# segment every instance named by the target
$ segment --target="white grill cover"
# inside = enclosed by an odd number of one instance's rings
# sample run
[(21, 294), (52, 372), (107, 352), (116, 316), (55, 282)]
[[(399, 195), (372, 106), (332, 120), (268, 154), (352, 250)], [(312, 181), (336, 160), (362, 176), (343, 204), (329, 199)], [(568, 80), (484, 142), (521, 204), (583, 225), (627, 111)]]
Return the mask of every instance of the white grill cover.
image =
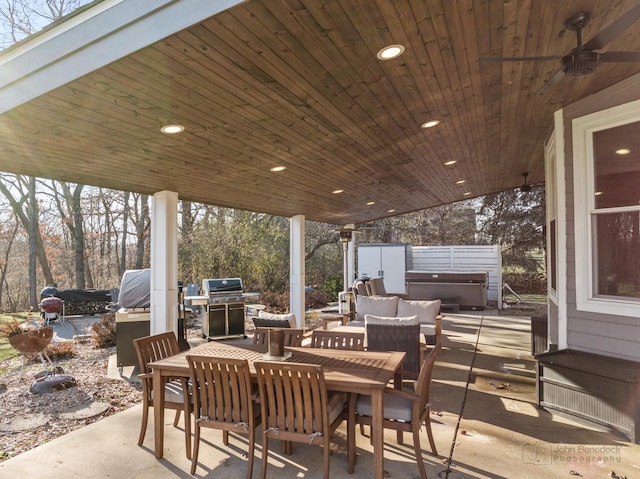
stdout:
[(150, 308), (150, 269), (142, 269), (140, 270), (126, 270), (122, 277), (119, 295), (119, 306), (126, 309), (141, 308)]

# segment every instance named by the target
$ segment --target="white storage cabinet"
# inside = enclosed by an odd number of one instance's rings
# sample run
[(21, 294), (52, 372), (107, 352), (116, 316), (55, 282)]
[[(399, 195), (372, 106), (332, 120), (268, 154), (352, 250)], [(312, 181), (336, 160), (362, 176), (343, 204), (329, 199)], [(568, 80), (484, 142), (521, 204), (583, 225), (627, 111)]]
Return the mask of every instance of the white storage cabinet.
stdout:
[(364, 278), (383, 277), (386, 291), (389, 294), (406, 294), (405, 277), (405, 273), (407, 269), (411, 269), (411, 244), (359, 244), (357, 247), (357, 264), (358, 278)]

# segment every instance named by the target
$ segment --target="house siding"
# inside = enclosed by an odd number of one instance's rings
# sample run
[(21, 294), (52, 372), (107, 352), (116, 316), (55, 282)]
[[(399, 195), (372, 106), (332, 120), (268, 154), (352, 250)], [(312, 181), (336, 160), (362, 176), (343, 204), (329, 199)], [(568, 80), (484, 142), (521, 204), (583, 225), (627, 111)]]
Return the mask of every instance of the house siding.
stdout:
[(548, 334), (549, 345), (557, 345), (559, 341), (558, 326), (558, 308), (554, 303), (549, 303), (548, 310), (548, 328), (549, 326)]
[[(582, 221), (581, 217), (576, 220), (574, 209), (574, 188), (572, 120), (579, 117), (636, 100), (640, 98), (640, 75), (635, 75), (611, 87), (566, 107), (563, 111), (564, 116), (565, 154), (565, 178), (567, 218), (566, 222), (567, 242), (566, 260), (567, 264), (567, 336), (568, 348), (607, 356), (640, 361), (640, 317), (630, 317), (581, 311), (577, 310), (576, 291), (576, 252), (575, 221)], [(579, 258), (581, 262), (588, 258)], [(575, 161), (581, 161), (578, 157)]]

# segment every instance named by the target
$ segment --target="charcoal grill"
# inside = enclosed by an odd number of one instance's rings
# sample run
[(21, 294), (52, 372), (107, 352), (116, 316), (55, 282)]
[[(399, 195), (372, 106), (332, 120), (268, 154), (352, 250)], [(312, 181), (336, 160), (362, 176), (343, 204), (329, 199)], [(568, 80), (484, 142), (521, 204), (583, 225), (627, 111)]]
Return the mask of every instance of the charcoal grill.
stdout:
[(57, 297), (52, 296), (41, 299), (40, 305), (41, 311), (41, 316), (45, 325), (47, 325), (53, 321), (61, 320), (64, 316), (60, 316), (60, 311), (63, 307), (64, 301)]

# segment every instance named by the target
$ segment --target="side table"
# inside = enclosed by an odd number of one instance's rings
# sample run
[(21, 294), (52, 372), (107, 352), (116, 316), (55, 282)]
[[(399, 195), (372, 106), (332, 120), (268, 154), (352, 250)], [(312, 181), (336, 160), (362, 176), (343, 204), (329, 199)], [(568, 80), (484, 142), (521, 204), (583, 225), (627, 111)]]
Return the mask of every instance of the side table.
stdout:
[(345, 313), (332, 312), (328, 313), (323, 313), (319, 316), (322, 321), (322, 329), (327, 330), (329, 322), (340, 321), (342, 326), (346, 326), (349, 320), (350, 313)]

